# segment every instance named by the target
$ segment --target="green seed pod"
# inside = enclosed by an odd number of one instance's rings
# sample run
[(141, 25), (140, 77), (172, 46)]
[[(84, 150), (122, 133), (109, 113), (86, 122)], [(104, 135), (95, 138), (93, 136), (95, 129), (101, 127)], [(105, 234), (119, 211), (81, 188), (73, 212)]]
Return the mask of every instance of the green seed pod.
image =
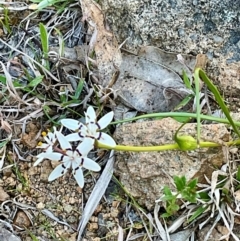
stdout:
[(180, 136), (176, 135), (175, 137), (175, 141), (176, 141), (180, 149), (180, 150), (184, 151), (195, 150), (197, 147), (197, 142), (192, 136), (188, 136), (184, 135), (185, 136)]

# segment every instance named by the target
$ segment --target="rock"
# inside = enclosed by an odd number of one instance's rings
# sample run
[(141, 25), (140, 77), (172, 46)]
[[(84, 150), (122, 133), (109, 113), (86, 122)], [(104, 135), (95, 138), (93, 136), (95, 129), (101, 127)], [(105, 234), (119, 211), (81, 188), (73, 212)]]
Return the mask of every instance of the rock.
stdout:
[(8, 198), (9, 200), (9, 195), (5, 192), (3, 188), (0, 186), (0, 202), (3, 202), (7, 200)]
[[(211, 235), (210, 233), (208, 240), (207, 238), (208, 241), (213, 241), (220, 240), (220, 239), (223, 235), (219, 232), (218, 231), (215, 227), (212, 231)], [(211, 228), (211, 225), (209, 225), (203, 228), (204, 229), (199, 230), (198, 235), (198, 240), (204, 240), (207, 234)], [(228, 239), (223, 239), (226, 240)]]
[(21, 241), (21, 240), (20, 238), (16, 236), (12, 233), (0, 225), (0, 240), (2, 241), (6, 240), (13, 241)]
[[(198, 151), (185, 152), (179, 151), (149, 152), (130, 152), (118, 152), (116, 162), (116, 174), (119, 175), (121, 183), (141, 205), (145, 205), (148, 209), (152, 209), (155, 204), (155, 200), (159, 198), (162, 194), (161, 188), (167, 185), (173, 189), (171, 179), (174, 175), (181, 176), (185, 175), (187, 179), (198, 177), (201, 182), (204, 182), (203, 174), (210, 178), (214, 167), (223, 165), (223, 153), (221, 148), (210, 148), (208, 149), (202, 149)], [(146, 146), (161, 145), (174, 143), (173, 138), (175, 132), (180, 127), (180, 123), (170, 118), (166, 118), (161, 120), (141, 122), (121, 125), (117, 129), (115, 133), (115, 138), (116, 142), (123, 145)], [(223, 124), (210, 124), (201, 126), (201, 139), (208, 141), (220, 141), (223, 137), (226, 142), (229, 137), (229, 133)], [(185, 125), (181, 130), (179, 134), (188, 134), (196, 137), (196, 124), (191, 123)]]
[(13, 222), (13, 224), (22, 228), (29, 228), (31, 226), (31, 222), (28, 217), (25, 213), (26, 212), (20, 211), (18, 211), (15, 216)]
[(239, 0), (226, 0), (222, 1), (214, 0), (205, 1), (191, 0), (182, 1), (182, 0), (167, 1), (149, 0), (142, 1), (136, 0), (102, 0), (101, 5), (106, 17), (106, 21), (116, 36), (119, 44), (126, 40), (124, 47), (132, 51), (136, 51), (140, 45), (152, 45), (160, 48), (166, 51), (189, 54), (209, 53), (214, 53), (213, 58), (208, 64), (207, 71), (216, 84), (221, 87), (224, 92), (225, 96), (239, 96), (240, 90), (239, 84), (240, 76), (239, 64), (240, 60), (240, 32), (239, 28), (240, 22), (239, 13), (240, 9)]

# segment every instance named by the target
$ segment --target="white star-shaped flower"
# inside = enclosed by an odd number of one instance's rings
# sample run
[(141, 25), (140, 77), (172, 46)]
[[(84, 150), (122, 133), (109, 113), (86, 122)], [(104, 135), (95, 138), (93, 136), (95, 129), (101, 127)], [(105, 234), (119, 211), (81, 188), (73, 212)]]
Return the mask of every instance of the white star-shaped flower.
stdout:
[(110, 112), (102, 117), (98, 122), (96, 119), (96, 114), (92, 106), (89, 106), (85, 115), (86, 120), (84, 124), (76, 120), (72, 119), (63, 119), (61, 120), (61, 124), (71, 130), (75, 131), (76, 133), (69, 134), (66, 138), (69, 141), (75, 141), (82, 140), (86, 138), (90, 138), (94, 140), (96, 140), (100, 143), (111, 147), (115, 147), (117, 145), (116, 144), (112, 137), (111, 137), (107, 134), (100, 131), (101, 130), (105, 128), (109, 125), (113, 118), (113, 112)]
[(93, 149), (93, 142), (91, 139), (87, 138), (77, 146), (76, 150), (74, 150), (68, 140), (66, 140), (65, 136), (59, 132), (56, 133), (57, 138), (61, 147), (62, 148), (58, 150), (62, 153), (57, 152), (41, 153), (38, 157), (41, 155), (41, 158), (44, 158), (55, 161), (59, 161), (61, 164), (56, 167), (51, 173), (48, 179), (50, 181), (52, 181), (59, 177), (63, 176), (68, 170), (68, 169), (72, 168), (72, 173), (78, 184), (82, 188), (84, 185), (84, 178), (83, 174), (82, 167), (94, 171), (100, 171), (100, 166), (94, 161), (88, 158), (87, 156), (91, 149)]
[(43, 137), (46, 143), (42, 143), (40, 142), (36, 148), (39, 148), (44, 149), (44, 152), (40, 154), (37, 156), (38, 158), (34, 164), (34, 166), (38, 165), (44, 158), (43, 155), (45, 153), (49, 153), (53, 152), (53, 147), (55, 144), (57, 140), (56, 133), (57, 132), (56, 127), (53, 127), (54, 132), (50, 132), (50, 131)]

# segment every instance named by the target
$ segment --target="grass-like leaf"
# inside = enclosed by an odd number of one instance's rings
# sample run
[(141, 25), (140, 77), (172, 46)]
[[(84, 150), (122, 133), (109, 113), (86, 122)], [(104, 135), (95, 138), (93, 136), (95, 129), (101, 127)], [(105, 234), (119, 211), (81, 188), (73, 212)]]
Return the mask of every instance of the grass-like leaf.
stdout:
[(37, 85), (41, 83), (43, 79), (43, 76), (39, 76), (35, 78), (31, 81), (30, 80), (30, 84), (29, 82), (27, 86), (29, 87), (33, 87), (33, 88), (37, 87)]
[(84, 79), (80, 79), (78, 83), (77, 89), (76, 89), (74, 97), (71, 98), (77, 100), (78, 100), (81, 94), (83, 89), (85, 79), (84, 81)]
[(237, 180), (240, 181), (240, 165), (239, 165), (237, 170), (236, 177)]
[(194, 90), (191, 85), (190, 81), (185, 71), (183, 69), (183, 81), (185, 85), (188, 89), (191, 89), (194, 93)]
[(49, 70), (50, 69), (49, 65), (49, 61), (47, 60), (48, 58), (49, 47), (48, 40), (48, 35), (46, 27), (41, 23), (39, 24), (40, 32), (40, 36), (41, 42), (43, 53), (43, 55), (45, 63), (45, 68)]
[(194, 95), (192, 94), (190, 94), (186, 96), (174, 109), (174, 111), (178, 110), (186, 106), (189, 102), (189, 101), (193, 99)]
[(203, 213), (204, 213), (204, 211), (209, 207), (205, 206), (207, 207), (200, 206), (193, 214), (188, 220), (188, 223), (192, 222), (194, 220)]
[(213, 93), (215, 98), (219, 105), (229, 122), (236, 134), (240, 137), (240, 133), (238, 129), (235, 124), (230, 115), (230, 113), (227, 107), (224, 102), (224, 101), (215, 85), (213, 84), (207, 76), (204, 71), (199, 68), (198, 67), (195, 71), (195, 78), (199, 80), (199, 76), (200, 77), (202, 81), (206, 84), (209, 90)]

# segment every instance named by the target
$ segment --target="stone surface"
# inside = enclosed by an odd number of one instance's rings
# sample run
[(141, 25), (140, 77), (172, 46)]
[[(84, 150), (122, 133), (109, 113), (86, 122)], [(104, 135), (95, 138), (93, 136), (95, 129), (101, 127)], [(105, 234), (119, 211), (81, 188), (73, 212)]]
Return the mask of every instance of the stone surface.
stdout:
[(106, 17), (106, 21), (116, 36), (120, 44), (127, 39), (126, 43), (124, 47), (134, 51), (138, 49), (140, 45), (152, 45), (167, 51), (189, 54), (190, 53), (196, 55), (200, 53), (206, 53), (209, 59), (208, 66), (208, 72), (216, 83), (230, 96), (237, 96), (240, 92), (239, 82), (240, 78), (240, 69), (239, 65), (240, 57), (240, 31), (239, 27), (240, 19), (240, 4), (239, 0), (226, 0), (222, 1), (216, 0), (169, 0), (165, 1), (151, 0), (137, 1), (139, 0), (101, 0), (101, 5)]
[(2, 187), (0, 187), (0, 202), (3, 202), (9, 199), (10, 196), (9, 196), (7, 192), (6, 193)]
[(13, 224), (22, 228), (29, 228), (31, 226), (31, 222), (28, 217), (25, 213), (26, 212), (20, 211), (18, 211), (15, 216), (13, 222)]
[[(203, 174), (210, 178), (214, 167), (221, 166), (224, 160), (223, 153), (221, 148), (211, 148), (207, 149), (201, 149), (197, 151), (186, 152), (178, 151), (150, 152), (129, 152), (117, 152), (116, 173), (119, 177), (121, 182), (124, 186), (139, 203), (150, 209), (155, 205), (155, 200), (162, 195), (161, 188), (167, 185), (173, 188), (171, 177), (175, 175), (181, 176), (185, 175), (188, 179), (194, 177), (198, 177), (201, 182), (204, 182)], [(141, 122), (121, 125), (117, 129), (115, 133), (115, 139), (118, 144), (140, 146), (145, 146), (160, 145), (174, 143), (173, 138), (175, 132), (180, 127), (180, 123), (170, 118), (166, 118), (161, 120)], [(229, 133), (223, 124), (210, 124), (201, 126), (201, 137), (207, 141), (211, 141), (220, 142), (221, 140), (228, 141), (229, 137)], [(196, 124), (186, 124), (179, 133), (189, 134), (195, 137), (196, 133)]]
[(2, 241), (6, 241), (4, 240), (9, 241), (21, 241), (21, 239), (17, 236), (15, 235), (11, 232), (5, 228), (0, 225), (0, 240)]

